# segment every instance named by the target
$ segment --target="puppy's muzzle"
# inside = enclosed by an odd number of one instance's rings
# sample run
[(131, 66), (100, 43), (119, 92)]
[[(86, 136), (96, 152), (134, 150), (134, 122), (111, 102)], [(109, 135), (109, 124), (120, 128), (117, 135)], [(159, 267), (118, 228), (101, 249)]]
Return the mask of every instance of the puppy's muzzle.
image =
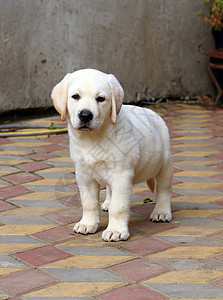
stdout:
[(80, 125), (79, 129), (84, 130), (91, 130), (91, 128), (90, 124), (93, 118), (93, 115), (91, 111), (87, 110), (82, 110), (78, 115), (79, 118), (81, 122), (80, 121)]
[(81, 112), (80, 110), (79, 117), (80, 121), (81, 119), (82, 124), (86, 124), (85, 125), (89, 123), (93, 118), (93, 113), (92, 115), (91, 111), (87, 110), (82, 110)]

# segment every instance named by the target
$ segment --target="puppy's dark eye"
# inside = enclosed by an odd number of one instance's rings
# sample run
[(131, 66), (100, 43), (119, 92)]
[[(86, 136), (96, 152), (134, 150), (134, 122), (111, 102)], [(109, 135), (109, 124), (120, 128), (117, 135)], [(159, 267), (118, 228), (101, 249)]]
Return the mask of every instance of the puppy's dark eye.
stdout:
[(97, 103), (98, 102), (104, 102), (105, 101), (105, 97), (99, 96), (96, 98)]
[(71, 97), (75, 100), (79, 100), (80, 99), (80, 95), (79, 94), (75, 94)]

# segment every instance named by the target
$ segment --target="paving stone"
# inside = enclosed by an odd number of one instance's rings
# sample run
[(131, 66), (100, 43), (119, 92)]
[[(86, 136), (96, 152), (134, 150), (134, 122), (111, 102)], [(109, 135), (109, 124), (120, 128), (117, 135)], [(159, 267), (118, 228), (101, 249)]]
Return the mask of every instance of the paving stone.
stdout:
[(18, 139), (17, 141), (13, 141), (15, 142), (8, 145), (4, 145), (3, 147), (9, 146), (8, 147), (10, 150), (16, 148), (14, 149), (20, 150), (33, 148), (37, 146), (51, 145), (49, 144), (51, 143), (42, 142), (44, 141), (30, 140)]
[(147, 283), (172, 284), (178, 283), (179, 284), (207, 284), (214, 281), (219, 280), (223, 277), (223, 270), (208, 270), (208, 272), (204, 272), (204, 270), (174, 270), (156, 277), (148, 279), (142, 283)]
[(216, 169), (222, 170), (223, 168), (223, 163), (221, 163), (223, 162), (219, 163), (214, 166), (212, 166)]
[[(73, 194), (73, 192), (69, 194), (70, 193), (60, 193), (50, 192), (44, 191), (46, 192), (34, 192), (30, 194), (15, 197), (12, 199), (9, 200), (42, 200), (43, 202), (43, 203), (48, 200), (58, 200), (66, 196), (72, 196)], [(217, 198), (216, 200), (218, 200)]]
[(13, 142), (5, 138), (0, 138), (0, 145), (9, 144)]
[[(0, 290), (0, 296), (1, 298), (0, 299), (5, 299), (3, 300), (8, 299), (9, 299), (10, 295), (6, 293), (6, 292), (1, 289)], [(17, 300), (21, 300), (19, 299), (14, 299)]]
[(60, 208), (54, 207), (48, 207), (50, 208), (43, 207), (37, 206), (39, 207), (23, 207), (17, 208), (14, 210), (12, 210), (4, 212), (1, 213), (1, 216), (13, 216), (17, 217), (22, 216), (26, 216), (30, 217), (30, 215), (35, 216), (41, 216), (50, 213), (50, 212), (54, 212), (60, 210)]
[(40, 161), (54, 158), (57, 158), (58, 156), (53, 154), (45, 153), (38, 153), (34, 154), (31, 154), (26, 156), (27, 158), (32, 159), (36, 161)]
[(154, 238), (148, 237), (144, 237), (146, 238), (143, 238), (127, 242), (127, 243), (122, 244), (122, 248), (129, 251), (129, 252), (142, 256), (148, 255), (162, 251), (164, 251), (172, 247), (170, 244), (166, 243)]
[(182, 157), (188, 157), (186, 156), (193, 157), (198, 157), (196, 156), (200, 157), (201, 156), (206, 157), (208, 156), (215, 159), (222, 159), (218, 157), (220, 155), (215, 153), (217, 152), (215, 151), (200, 151), (196, 152), (192, 151), (183, 151), (178, 153), (173, 154), (173, 156)]
[(54, 278), (44, 273), (37, 270), (27, 270), (23, 271), (17, 272), (11, 275), (3, 277), (0, 278), (0, 286), (7, 292), (11, 295), (15, 296), (19, 296), (21, 295), (37, 289), (43, 288), (50, 285), (55, 284), (56, 282)]
[(135, 260), (117, 265), (110, 268), (108, 269), (130, 280), (138, 282), (146, 279), (158, 276), (169, 271), (164, 265), (160, 265), (159, 262), (155, 263), (152, 263), (147, 260), (143, 258), (140, 258)]
[(5, 225), (0, 227), (0, 235), (28, 235), (32, 234), (45, 230), (50, 229), (56, 227), (53, 225)]
[(155, 236), (198, 236), (203, 237), (216, 234), (222, 231), (222, 228), (218, 227), (217, 228), (213, 226), (214, 227), (204, 226), (179, 226), (181, 227), (171, 229), (167, 231), (165, 231), (155, 234)]
[(192, 189), (205, 190), (215, 188), (217, 190), (219, 190), (222, 183), (212, 183), (206, 182), (202, 181), (204, 182), (186, 182), (177, 184), (172, 187), (175, 189), (187, 189), (194, 190)]
[(213, 238), (220, 239), (218, 240), (223, 240), (223, 231), (213, 236)]
[[(176, 218), (175, 217), (174, 222), (178, 222), (176, 223), (183, 226), (202, 226), (204, 223), (204, 219), (205, 221), (205, 226), (210, 226), (221, 227), (223, 226), (223, 222), (220, 220), (211, 219), (205, 218), (198, 218), (200, 217), (194, 218), (196, 217), (190, 218), (186, 218), (186, 217), (184, 218)], [(198, 215), (199, 217), (199, 214)]]
[(52, 263), (43, 266), (42, 268), (81, 268), (85, 269), (92, 268), (104, 268), (108, 267), (134, 259), (135, 257), (127, 255), (125, 256), (120, 256), (114, 255), (116, 256), (76, 256), (65, 259)]
[[(222, 254), (215, 256), (216, 261), (217, 260), (221, 260), (219, 261), (223, 262), (223, 254)], [(223, 251), (222, 250), (222, 252), (223, 252)]]
[(70, 188), (74, 190), (79, 192), (79, 190), (78, 186), (76, 182), (75, 182), (71, 184), (70, 183), (69, 188)]
[(1, 146), (1, 151), (5, 151), (3, 152), (8, 153), (12, 155), (15, 153), (15, 155), (19, 154), (23, 155), (27, 155), (27, 154), (31, 153), (31, 151), (32, 147), (26, 147), (25, 143), (23, 147), (22, 145), (17, 146), (16, 143), (13, 143), (13, 144)]
[(48, 243), (53, 244), (66, 241), (66, 240), (75, 238), (78, 235), (76, 234), (75, 234), (71, 228), (65, 227), (59, 227), (44, 231), (34, 234), (33, 233), (33, 237), (41, 240)]
[(32, 150), (21, 150), (17, 148), (15, 149), (17, 150), (8, 150), (10, 149), (0, 151), (1, 157), (6, 156), (14, 156), (14, 159), (17, 159), (18, 156), (24, 156), (29, 154), (32, 153)]
[(190, 259), (175, 257), (177, 258), (157, 258), (149, 257), (148, 261), (149, 261), (150, 264), (159, 264), (163, 266), (164, 266), (170, 270), (203, 270), (204, 272), (208, 272), (208, 270), (223, 270), (223, 261), (222, 263), (218, 260), (215, 259), (215, 257), (210, 257), (202, 259), (203, 258), (188, 258)]
[(223, 192), (223, 185), (220, 186), (215, 188), (213, 189), (220, 192)]
[(52, 162), (62, 162), (71, 163), (69, 164), (73, 163), (72, 159), (70, 157), (69, 153), (59, 153), (58, 151), (57, 156), (56, 158), (48, 159), (47, 161), (51, 163)]
[(164, 296), (150, 289), (149, 289), (137, 284), (121, 288), (114, 291), (112, 291), (98, 297), (98, 299), (103, 300), (114, 300), (112, 299), (123, 300), (125, 299), (132, 300), (138, 299), (143, 300), (151, 299), (162, 300), (166, 299), (168, 298)]
[(10, 210), (17, 208), (17, 207), (5, 201), (0, 200), (0, 212), (2, 212)]
[(56, 153), (58, 157), (61, 157), (61, 161), (60, 159), (61, 163), (63, 161), (68, 162), (72, 162), (71, 157), (70, 159), (69, 147), (68, 144), (62, 146), (66, 146), (66, 149), (63, 151), (57, 151)]
[(144, 284), (146, 287), (151, 288), (156, 291), (164, 294), (171, 298), (178, 299), (179, 299), (179, 295), (181, 299), (215, 299), (213, 298), (221, 299), (222, 297), (223, 289), (219, 287), (215, 286), (211, 284)]
[(175, 201), (174, 206), (176, 206), (178, 210), (205, 210), (203, 209), (210, 210), (219, 210), (220, 214), (221, 212), (222, 207), (217, 205), (215, 202), (205, 203), (193, 202), (195, 203), (189, 202), (180, 202), (176, 203)]
[(0, 189), (0, 199), (4, 199), (3, 200), (18, 196), (28, 194), (32, 192), (32, 190), (22, 186), (10, 186), (8, 187), (7, 187)]
[(119, 249), (117, 249), (113, 247), (107, 247), (89, 246), (57, 246), (61, 249), (73, 254), (73, 255), (84, 256), (124, 256), (128, 255), (130, 256), (133, 255), (129, 253)]
[(0, 176), (9, 175), (7, 174), (17, 173), (18, 171), (18, 169), (14, 167), (8, 166), (1, 166), (0, 171)]
[[(86, 285), (86, 282), (62, 282), (54, 285), (25, 295), (27, 297), (31, 299), (35, 299), (39, 297), (43, 299), (44, 298), (49, 299), (54, 299), (59, 295), (63, 298), (69, 299), (69, 297), (72, 297), (72, 299), (76, 299), (75, 297), (81, 297), (77, 299), (88, 299), (88, 296), (95, 296), (99, 294), (103, 293), (110, 289), (117, 288), (126, 284), (127, 283), (120, 282), (122, 283), (116, 282), (88, 282)], [(61, 298), (56, 298), (59, 299)]]
[[(71, 167), (72, 162), (70, 162), (70, 158), (68, 161), (64, 160), (66, 159), (62, 157), (61, 159), (57, 161), (53, 161), (49, 160), (50, 164), (55, 167)], [(56, 154), (59, 156), (59, 153)]]
[(16, 225), (56, 225), (58, 224), (48, 219), (41, 216), (0, 216), (0, 221), (7, 225), (11, 224)]
[(30, 244), (20, 243), (11, 243), (13, 244), (7, 243), (9, 244), (0, 244), (0, 254), (3, 255), (8, 255), (17, 254), (15, 253), (19, 252), (36, 248), (40, 246), (38, 243), (34, 244), (35, 243)]
[(11, 155), (7, 154), (6, 156), (5, 154), (3, 155), (0, 151), (0, 164), (3, 165), (5, 164), (6, 166), (10, 166), (25, 162), (29, 162), (30, 160), (21, 155), (22, 156), (18, 155)]
[(25, 163), (16, 165), (16, 169), (17, 168), (24, 171), (29, 172), (33, 172), (49, 168), (50, 168), (52, 167), (48, 164), (41, 162), (28, 162), (30, 163)]
[(11, 186), (11, 182), (10, 184), (8, 181), (1, 179), (0, 180), (0, 188), (5, 188), (3, 187)]
[(64, 186), (61, 182), (61, 185), (60, 186), (56, 186), (56, 183), (52, 182), (51, 185), (47, 185), (46, 182), (42, 182), (45, 184), (43, 184), (39, 182), (37, 183), (39, 184), (35, 185), (36, 182), (32, 182), (34, 183), (28, 183), (23, 185), (26, 186), (33, 192), (45, 192), (47, 190), (49, 192), (55, 192), (55, 194), (64, 192), (65, 193), (72, 193), (72, 189), (70, 189), (66, 186)]
[(8, 255), (0, 255), (0, 267), (3, 268), (21, 268), (26, 269), (29, 267), (16, 259)]
[[(94, 234), (90, 235), (87, 235), (75, 234), (75, 239), (61, 243), (60, 246), (112, 246), (112, 243), (111, 245), (104, 241), (103, 241), (101, 236), (102, 232), (99, 231)], [(140, 237), (136, 236), (131, 235), (129, 239), (130, 240), (135, 239)], [(117, 245), (119, 246), (119, 244), (124, 243), (119, 241)]]
[[(193, 220), (191, 220), (191, 218), (198, 218), (201, 222), (203, 217), (204, 218), (217, 217), (222, 212), (219, 210), (211, 210), (203, 209), (205, 210), (193, 209), (189, 209), (187, 210), (183, 210), (175, 212), (173, 212), (173, 218), (176, 219), (178, 218), (189, 219), (193, 222)], [(209, 219), (208, 221), (210, 221)], [(203, 220), (204, 222), (204, 219)]]
[[(82, 298), (78, 297), (50, 297), (50, 300), (93, 300), (96, 298), (84, 297), (80, 297)], [(43, 300), (43, 297), (37, 297), (33, 296), (31, 297), (24, 297), (21, 299), (30, 300)], [(9, 300), (20, 300), (19, 298), (13, 299), (15, 298)]]
[(210, 157), (210, 158), (223, 160), (223, 154), (221, 153), (214, 153), (208, 156)]
[(75, 195), (63, 197), (58, 199), (59, 202), (65, 204), (65, 205), (77, 208), (81, 208), (82, 206), (79, 194), (75, 194)]
[[(47, 171), (50, 170), (52, 172), (47, 172), (39, 171), (35, 173), (46, 179), (63, 179), (64, 181), (64, 185), (66, 185), (66, 180), (69, 179), (74, 179), (74, 168), (58, 168), (59, 169), (61, 169), (59, 173), (59, 170), (57, 172), (57, 169), (55, 166), (55, 170), (56, 171), (52, 171), (54, 169), (54, 168), (46, 169)], [(69, 188), (71, 188), (71, 185), (68, 185)], [(63, 170), (64, 169), (64, 173)], [(69, 173), (68, 170), (69, 169)]]
[(215, 282), (214, 283), (214, 284), (222, 288), (223, 290), (223, 279), (220, 280)]
[(220, 173), (216, 175), (211, 178), (217, 179), (223, 181), (223, 176), (222, 172), (218, 172)]
[(130, 229), (134, 231), (140, 232), (140, 233), (148, 235), (155, 234), (159, 232), (163, 232), (171, 229), (177, 227), (177, 226), (171, 223), (157, 223), (151, 222), (148, 220), (143, 220), (145, 221), (141, 221), (130, 224)]
[(63, 251), (52, 246), (45, 246), (39, 248), (30, 250), (16, 254), (15, 257), (34, 267), (39, 267), (45, 264), (50, 263), (64, 259), (71, 257), (73, 256)]
[(128, 282), (129, 281), (111, 272), (108, 271), (110, 270), (96, 269), (92, 268), (92, 269), (79, 269), (71, 268), (49, 269), (45, 268), (44, 271), (46, 271), (52, 275), (57, 278), (58, 281), (71, 282), (124, 282)]
[(29, 236), (21, 235), (0, 235), (0, 244), (37, 244), (41, 245), (44, 243), (36, 239)]
[[(71, 167), (56, 167), (50, 166), (52, 167), (42, 170), (41, 170), (36, 173), (46, 175), (48, 173), (59, 173), (57, 174), (61, 176), (61, 178), (66, 178), (64, 179), (68, 178), (66, 176), (70, 173), (72, 173), (74, 178), (74, 174), (75, 168), (72, 162), (70, 166)], [(215, 174), (219, 174), (220, 173), (219, 171), (215, 171)]]
[[(173, 180), (173, 184), (176, 189), (178, 187), (175, 185), (179, 184), (188, 183), (192, 183), (192, 186), (195, 180), (197, 185), (199, 183), (203, 184), (204, 180), (202, 177), (191, 177), (175, 176), (175, 180)], [(217, 179), (211, 178), (211, 177), (209, 178), (205, 177), (205, 183), (221, 183), (221, 181)], [(176, 183), (174, 182), (177, 181)]]
[(56, 212), (51, 213), (46, 215), (46, 217), (50, 218), (52, 220), (56, 220), (54, 221), (61, 223), (59, 224), (65, 225), (71, 223), (76, 222), (80, 220), (82, 216), (82, 209), (71, 208), (69, 209), (63, 210)]
[(52, 137), (44, 138), (45, 141), (52, 143), (57, 143), (55, 144), (62, 143), (68, 143), (68, 136), (63, 134), (64, 135), (58, 135), (54, 137)]
[[(46, 201), (40, 200), (11, 200), (11, 199), (7, 201), (9, 201), (13, 204), (23, 207), (27, 207), (25, 208), (32, 207), (43, 207), (48, 208), (46, 207), (53, 208), (67, 208), (67, 206), (62, 204), (57, 201), (49, 200), (50, 201), (44, 200)], [(46, 210), (47, 212), (47, 209)]]
[(45, 153), (49, 153), (57, 151), (63, 152), (61, 151), (68, 150), (65, 148), (54, 144), (50, 144), (50, 145), (45, 146), (41, 146), (34, 149), (37, 151), (39, 151)]
[[(173, 245), (178, 246), (209, 246), (220, 247), (222, 246), (222, 242), (219, 240), (217, 240), (219, 234), (219, 239), (223, 238), (223, 232), (219, 232), (221, 233), (211, 236), (192, 236), (194, 235), (190, 236), (159, 236), (159, 238), (160, 240), (168, 242)], [(216, 239), (214, 238), (215, 236), (216, 238)]]
[(151, 216), (150, 215), (152, 212), (155, 206), (154, 204), (149, 204), (145, 205), (139, 205), (132, 207), (131, 206), (131, 210), (132, 210), (139, 213), (143, 214), (147, 216)]
[(28, 146), (32, 147), (33, 145), (37, 146), (35, 145), (41, 145), (39, 146), (43, 145), (48, 144), (50, 143), (47, 143), (41, 139), (41, 140), (34, 136), (30, 137), (14, 137), (10, 138), (10, 142), (14, 142), (12, 143), (17, 146), (17, 147), (25, 145)]
[[(195, 246), (180, 246), (182, 247), (177, 247), (169, 249), (166, 250), (160, 253), (153, 254), (149, 257), (156, 258), (188, 258), (186, 259), (195, 258), (207, 258), (212, 257), (218, 254), (223, 253), (223, 247), (209, 247), (201, 246), (203, 247)], [(220, 254), (218, 257), (222, 257)]]
[(218, 201), (213, 204), (215, 204), (221, 206), (223, 206), (223, 199), (222, 201)]
[(221, 170), (216, 167), (218, 165), (220, 161), (213, 160), (203, 161), (204, 160), (200, 161), (201, 160), (196, 161), (192, 160), (176, 161), (176, 158), (173, 164), (174, 166), (186, 171), (216, 171), (216, 170), (220, 171)]
[(60, 177), (62, 178), (43, 178), (45, 179), (40, 178), (40, 180), (36, 180), (35, 182), (26, 183), (26, 186), (33, 186), (31, 185), (40, 186), (53, 186), (55, 189), (56, 191), (56, 186), (61, 186), (68, 185), (74, 182), (74, 179), (66, 178)]

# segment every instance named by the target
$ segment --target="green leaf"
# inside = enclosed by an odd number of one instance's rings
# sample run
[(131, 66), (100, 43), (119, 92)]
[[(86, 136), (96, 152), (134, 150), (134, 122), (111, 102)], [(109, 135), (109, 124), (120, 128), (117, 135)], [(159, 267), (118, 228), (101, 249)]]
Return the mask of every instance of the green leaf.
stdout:
[(188, 210), (199, 210), (199, 207), (187, 207), (189, 208), (185, 208)]
[(52, 130), (56, 129), (56, 127), (54, 123), (51, 123), (49, 127), (50, 130)]
[(149, 198), (145, 198), (143, 201), (143, 204), (149, 204), (147, 203), (151, 204), (155, 204), (155, 201)]
[(200, 16), (202, 15), (202, 11), (201, 8), (198, 12), (197, 10), (197, 15)]

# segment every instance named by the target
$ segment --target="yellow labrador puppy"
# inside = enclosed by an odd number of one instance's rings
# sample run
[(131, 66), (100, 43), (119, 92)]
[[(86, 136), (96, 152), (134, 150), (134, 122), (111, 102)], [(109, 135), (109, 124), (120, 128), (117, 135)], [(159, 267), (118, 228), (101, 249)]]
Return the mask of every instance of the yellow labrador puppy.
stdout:
[(115, 76), (92, 69), (84, 69), (66, 75), (62, 81), (55, 86), (52, 92), (52, 98), (56, 109), (61, 115), (62, 121), (67, 120), (70, 143), (70, 154), (76, 168), (76, 179), (79, 187), (83, 210), (83, 217), (74, 227), (74, 232), (85, 234), (97, 232), (100, 221), (99, 188), (101, 184), (107, 184), (107, 196), (101, 208), (109, 211), (109, 225), (103, 232), (102, 237), (104, 241), (114, 241), (125, 240), (129, 238), (128, 222), (130, 211), (130, 198), (132, 190), (132, 185), (142, 182), (146, 182), (152, 191), (156, 186), (157, 196), (156, 205), (150, 217), (151, 221), (170, 221), (172, 217), (170, 203), (171, 198), (172, 164), (168, 129), (161, 117), (148, 109), (127, 105), (122, 105), (124, 94), (122, 87)]

